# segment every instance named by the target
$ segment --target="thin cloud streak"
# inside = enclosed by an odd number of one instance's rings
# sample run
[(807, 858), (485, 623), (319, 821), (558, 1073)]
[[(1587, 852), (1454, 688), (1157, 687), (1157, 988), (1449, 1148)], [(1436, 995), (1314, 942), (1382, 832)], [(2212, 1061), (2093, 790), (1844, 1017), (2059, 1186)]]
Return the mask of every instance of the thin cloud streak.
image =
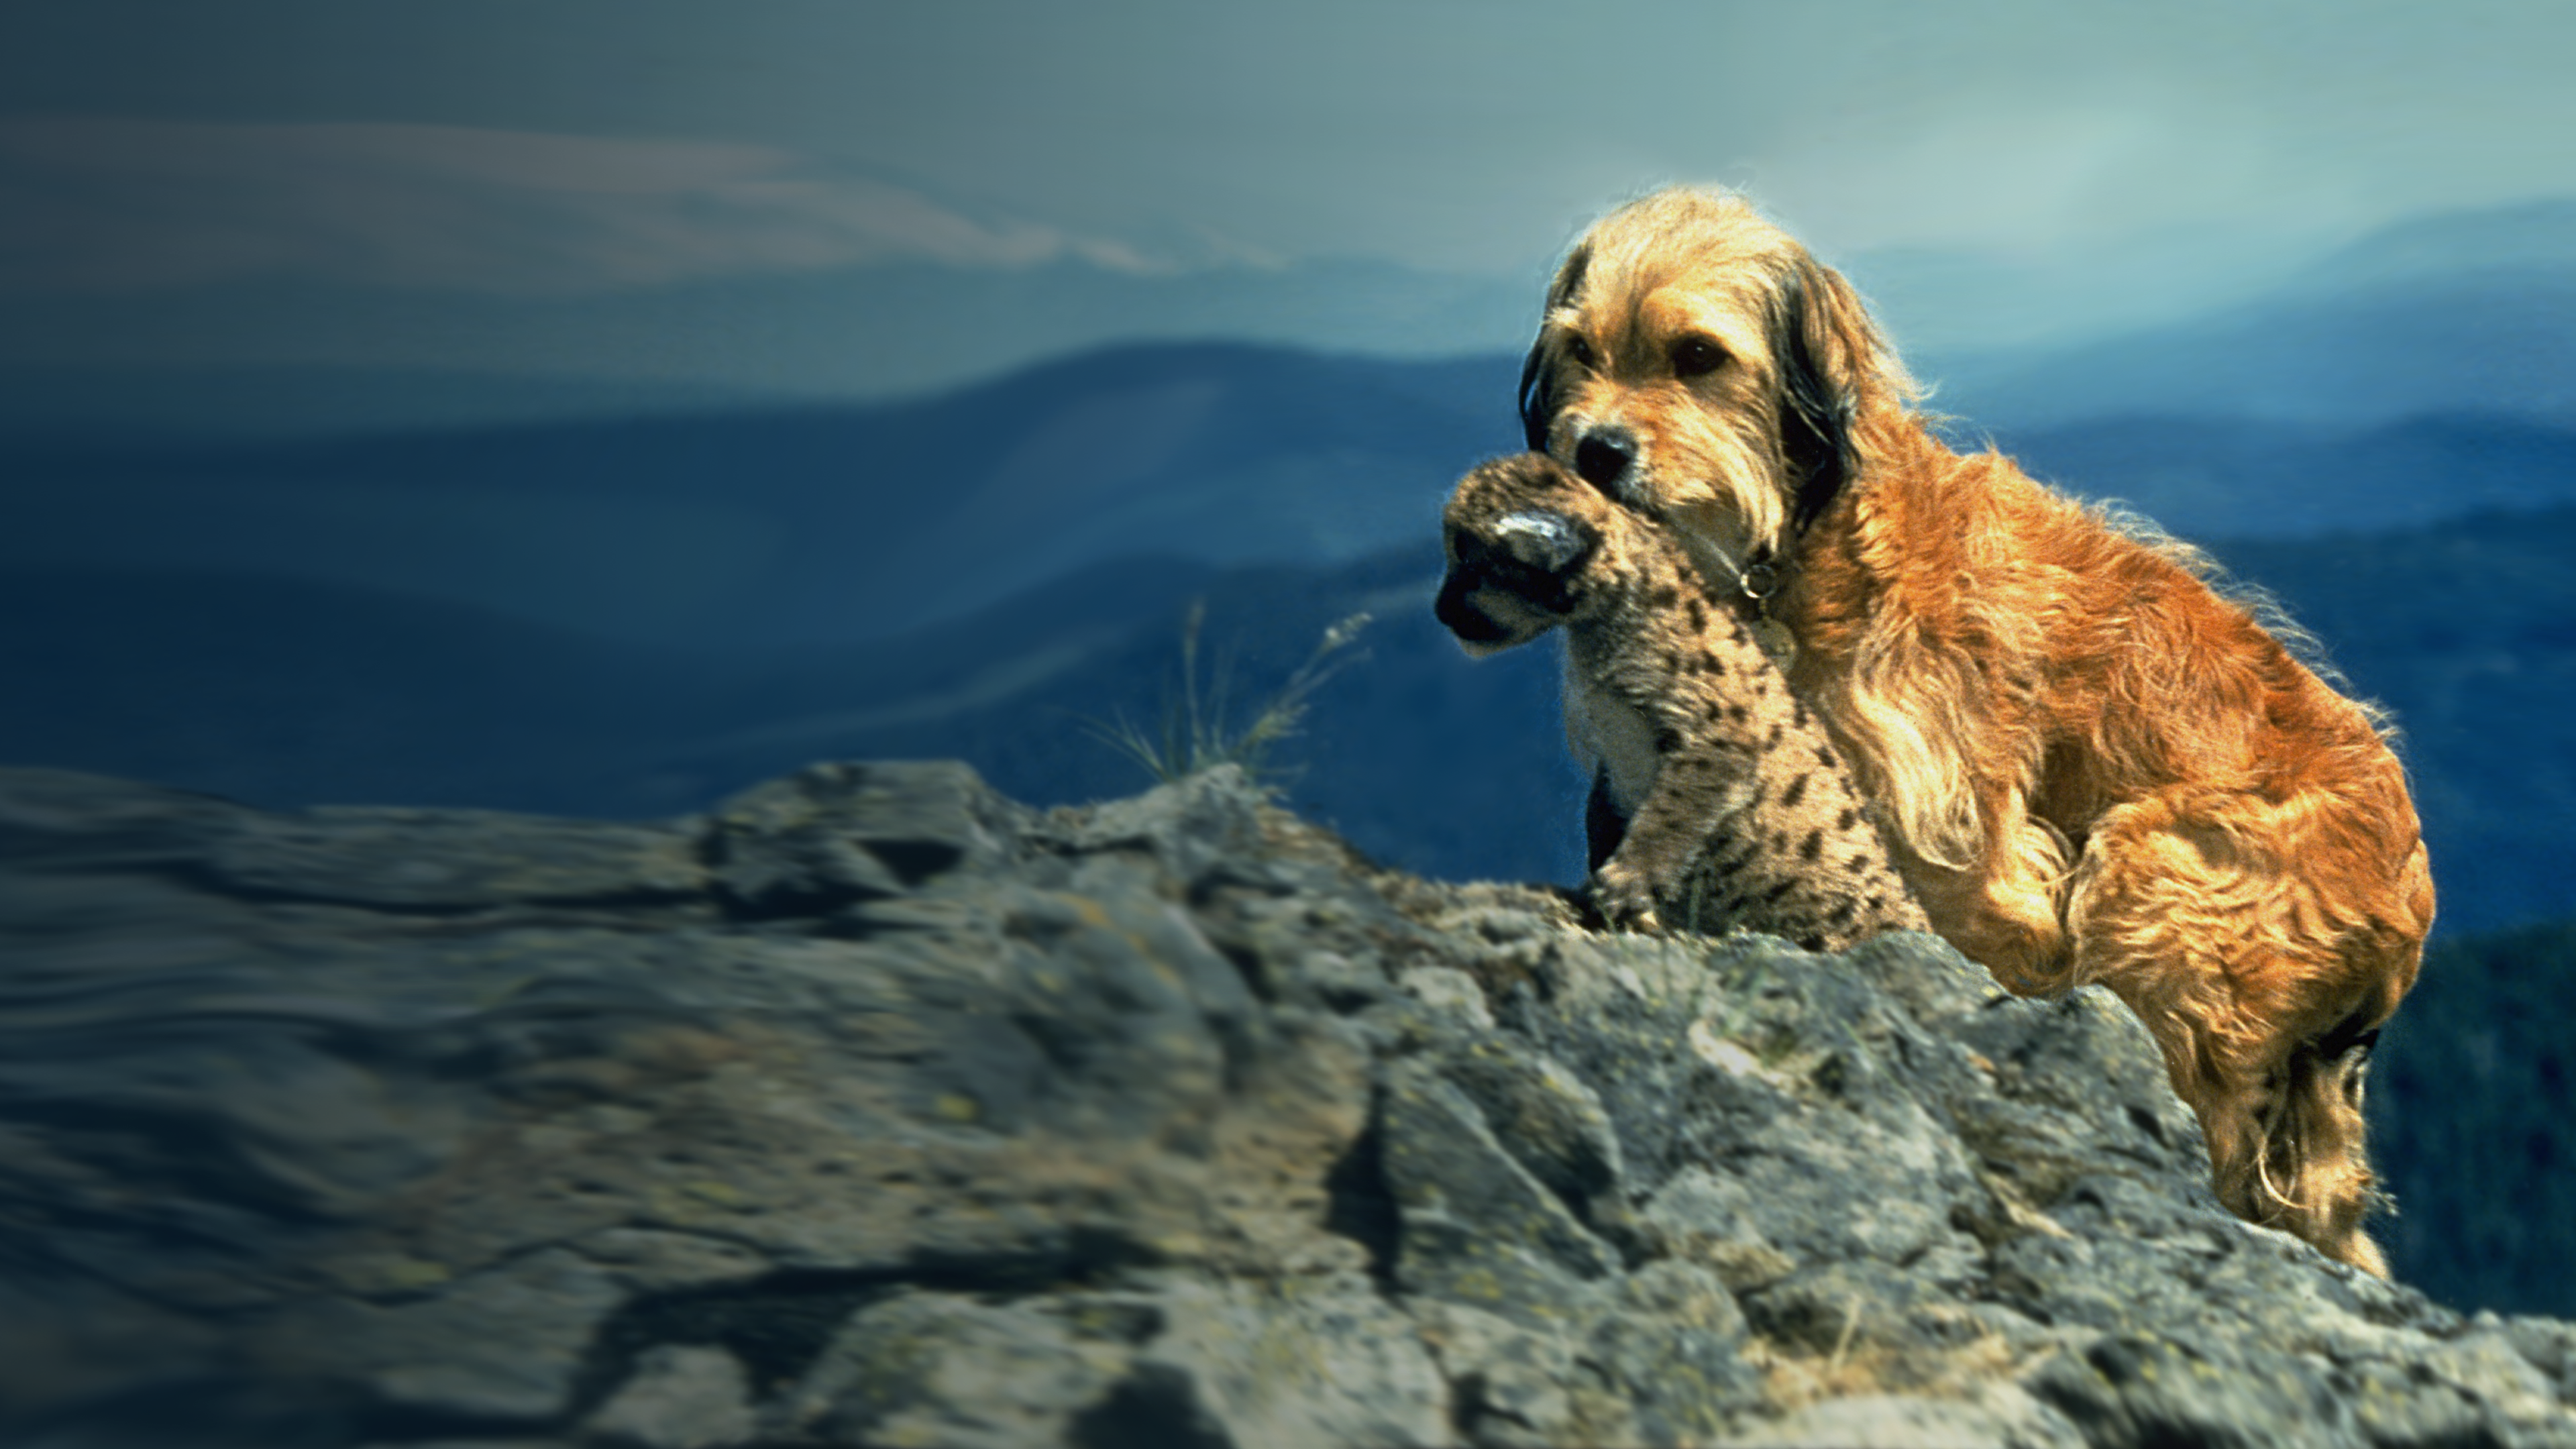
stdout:
[(363, 123), (229, 124), (81, 117), (0, 120), (0, 289), (106, 291), (176, 288), (261, 277), (506, 294), (563, 294), (644, 288), (728, 275), (831, 270), (920, 260), (964, 268), (1021, 268), (1072, 257), (1114, 271), (1149, 272), (1162, 265), (1123, 244), (1014, 219), (978, 220), (914, 191), (864, 176), (820, 170), (781, 148), (712, 142), (615, 139), (437, 125)]

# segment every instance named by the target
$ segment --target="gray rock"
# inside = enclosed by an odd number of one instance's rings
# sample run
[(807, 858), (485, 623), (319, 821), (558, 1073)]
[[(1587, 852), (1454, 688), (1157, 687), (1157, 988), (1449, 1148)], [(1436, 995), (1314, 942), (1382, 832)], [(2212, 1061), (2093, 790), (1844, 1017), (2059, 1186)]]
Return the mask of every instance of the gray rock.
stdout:
[[(1161, 1295), (1166, 1331), (1142, 1349), (1131, 1391), (1148, 1384), (1195, 1409), (1191, 1419), (1210, 1442), (1289, 1449), (1332, 1449), (1346, 1445), (1428, 1445), (1448, 1440), (1449, 1390), (1412, 1319), (1381, 1296), (1362, 1274), (1337, 1274), (1259, 1283), (1174, 1283)], [(1142, 1433), (1145, 1421), (1100, 1418), (1089, 1426), (1097, 1443), (1188, 1442), (1176, 1420), (1170, 1433)]]
[(1412, 1312), (1455, 1396), (1454, 1418), (1467, 1442), (1479, 1445), (1526, 1446), (1616, 1441), (1632, 1430), (1632, 1417), (1592, 1375), (1578, 1369), (1578, 1342), (1562, 1323), (1534, 1326), (1436, 1298), (1415, 1304)]
[(1426, 1061), (1395, 1062), (1384, 1088), (1382, 1166), (1404, 1224), (1403, 1269), (1411, 1290), (1483, 1304), (1514, 1304), (1524, 1277), (1550, 1298), (1566, 1283), (1598, 1279), (1611, 1272), (1616, 1255), (1508, 1151), (1471, 1100)]
[(253, 1331), (243, 1348), (252, 1361), (293, 1363), (299, 1371), (349, 1385), (381, 1405), (482, 1419), (540, 1419), (552, 1415), (570, 1399), (595, 1327), (620, 1299), (614, 1285), (580, 1255), (557, 1248), (543, 1249), (437, 1286), (437, 1292), (332, 1295), (314, 1300), (300, 1313), (281, 1313)]
[(1473, 1102), (1500, 1144), (1523, 1168), (1578, 1212), (1624, 1178), (1617, 1139), (1594, 1091), (1561, 1065), (1498, 1034), (1483, 1033), (1462, 1043), (1439, 1058), (1439, 1070)]
[(816, 1444), (926, 1444), (1016, 1449), (1065, 1443), (1079, 1422), (1113, 1412), (1110, 1400), (1134, 1371), (1135, 1340), (1163, 1321), (1151, 1304), (1042, 1300), (990, 1303), (957, 1294), (905, 1291), (855, 1312), (807, 1373), (771, 1407), (766, 1429), (773, 1439)]
[(1011, 828), (1018, 812), (986, 791), (970, 769), (955, 761), (819, 765), (747, 791), (719, 808), (703, 839), (715, 887), (731, 905), (749, 914), (809, 914), (851, 901), (901, 895), (909, 885), (973, 858), (988, 858)]
[(739, 1361), (722, 1349), (662, 1344), (638, 1356), (633, 1375), (582, 1427), (582, 1439), (603, 1449), (727, 1449), (748, 1443), (759, 1430), (748, 1382)]
[(1928, 936), (1890, 936), (1826, 957), (1759, 936), (1640, 938), (1589, 933), (1551, 892), (1383, 873), (1223, 770), (1103, 806), (1038, 813), (995, 796), (960, 765), (818, 765), (699, 817), (648, 825), (354, 808), (271, 815), (196, 795), (52, 771), (0, 773), (0, 1442), (41, 1446), (576, 1446), (1550, 1444), (2576, 1444), (2576, 1329), (2550, 1319), (2464, 1317), (2224, 1214), (2208, 1194), (2200, 1138), (2136, 1023), (2098, 992), (2022, 1002)]
[(1720, 1442), (1749, 1449), (1951, 1449), (2073, 1449), (2086, 1443), (2069, 1422), (2006, 1383), (1969, 1398), (1929, 1398), (1916, 1396), (1861, 1394), (1814, 1404)]

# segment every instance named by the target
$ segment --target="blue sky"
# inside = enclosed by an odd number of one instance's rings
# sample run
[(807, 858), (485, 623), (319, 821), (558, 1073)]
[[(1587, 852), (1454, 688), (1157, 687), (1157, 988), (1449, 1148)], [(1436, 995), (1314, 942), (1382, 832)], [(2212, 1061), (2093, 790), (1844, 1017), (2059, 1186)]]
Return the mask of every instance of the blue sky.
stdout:
[[(251, 284), (323, 285), (415, 300), (616, 298), (749, 278), (851, 284), (929, 263), (952, 285), (1044, 268), (1134, 280), (1357, 262), (1484, 284), (1516, 298), (1589, 215), (1648, 186), (1681, 179), (1739, 185), (1881, 294), (1902, 339), (1963, 351), (2149, 324), (2263, 290), (2338, 245), (2404, 216), (2576, 192), (2576, 7), (2544, 3), (2356, 3), (1592, 4), (1118, 3), (585, 0), (229, 0), (225, 3), (20, 0), (0, 22), (0, 295), (108, 308)], [(1495, 315), (1446, 348), (1433, 320), (1405, 344), (1418, 352), (1488, 348), (1512, 322)], [(475, 366), (474, 344), (451, 342), (439, 361)], [(496, 334), (489, 366), (516, 363)]]

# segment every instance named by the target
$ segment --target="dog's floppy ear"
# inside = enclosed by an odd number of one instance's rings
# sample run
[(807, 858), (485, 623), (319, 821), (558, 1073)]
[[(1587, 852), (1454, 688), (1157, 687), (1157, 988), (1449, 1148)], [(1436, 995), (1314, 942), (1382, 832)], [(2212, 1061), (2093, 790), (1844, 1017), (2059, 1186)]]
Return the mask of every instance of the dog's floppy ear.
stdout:
[(1866, 414), (1898, 406), (1919, 392), (1892, 355), (1860, 297), (1838, 273), (1802, 254), (1782, 274), (1771, 319), (1773, 351), (1780, 364), (1780, 430), (1787, 461), (1799, 480), (1793, 522), (1803, 528), (1832, 503), (1862, 466), (1856, 424)]
[(1771, 322), (1773, 353), (1779, 364), (1779, 429), (1786, 460), (1797, 480), (1792, 526), (1803, 528), (1828, 507), (1855, 471), (1853, 425), (1858, 412), (1857, 381), (1852, 374), (1852, 348), (1835, 323), (1836, 291), (1849, 291), (1836, 275), (1802, 257), (1781, 276)]
[(1533, 452), (1545, 451), (1548, 433), (1561, 402), (1561, 391), (1552, 368), (1546, 364), (1545, 318), (1569, 300), (1582, 283), (1589, 261), (1589, 246), (1578, 246), (1568, 255), (1548, 289), (1542, 315), (1540, 333), (1525, 357), (1518, 389), (1518, 408), (1526, 446)]

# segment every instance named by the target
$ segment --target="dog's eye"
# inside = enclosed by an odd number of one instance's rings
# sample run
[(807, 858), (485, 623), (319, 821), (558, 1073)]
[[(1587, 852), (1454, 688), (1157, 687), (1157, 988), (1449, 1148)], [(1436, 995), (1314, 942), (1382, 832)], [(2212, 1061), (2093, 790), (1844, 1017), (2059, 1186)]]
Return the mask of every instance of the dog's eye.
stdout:
[(1673, 346), (1672, 363), (1676, 375), (1686, 378), (1704, 375), (1717, 370), (1728, 358), (1723, 347), (1711, 339), (1696, 336), (1683, 338)]
[(1575, 365), (1588, 369), (1596, 365), (1596, 354), (1587, 340), (1579, 334), (1569, 334), (1565, 344), (1566, 354)]

